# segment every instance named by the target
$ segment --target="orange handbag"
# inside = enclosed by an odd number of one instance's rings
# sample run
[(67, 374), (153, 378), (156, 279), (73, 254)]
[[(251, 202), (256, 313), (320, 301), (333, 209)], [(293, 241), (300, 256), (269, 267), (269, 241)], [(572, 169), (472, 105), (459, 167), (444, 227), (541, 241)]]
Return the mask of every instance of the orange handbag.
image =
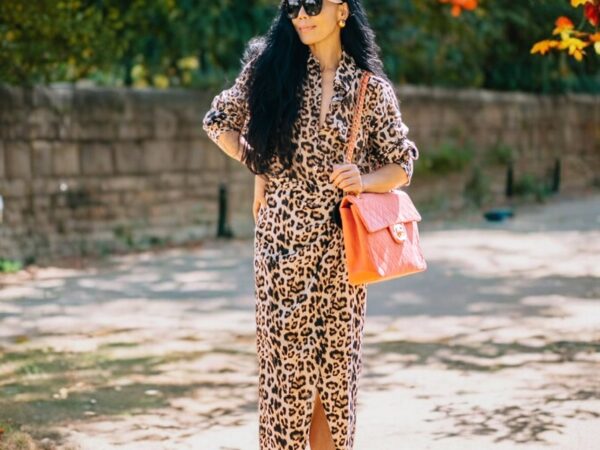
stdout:
[[(341, 220), (349, 281), (352, 285), (378, 282), (424, 271), (427, 267), (420, 244), (417, 222), (422, 218), (407, 193), (397, 188), (386, 193), (363, 192), (356, 195), (348, 194), (343, 197), (338, 208)], [(360, 92), (354, 115), (346, 156), (346, 163), (351, 162), (363, 107), (366, 88), (371, 72), (365, 71), (361, 81)]]

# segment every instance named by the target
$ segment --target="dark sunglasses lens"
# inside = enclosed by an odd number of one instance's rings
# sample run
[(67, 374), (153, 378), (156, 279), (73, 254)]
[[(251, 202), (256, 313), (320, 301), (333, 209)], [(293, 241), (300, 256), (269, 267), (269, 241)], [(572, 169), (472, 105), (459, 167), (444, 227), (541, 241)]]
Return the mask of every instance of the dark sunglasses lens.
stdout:
[(290, 19), (295, 19), (298, 15), (302, 6), (303, 5), (307, 14), (310, 16), (318, 15), (321, 11), (322, 7), (322, 0), (287, 0), (285, 3), (285, 9), (287, 14)]
[(322, 0), (304, 0), (304, 4), (305, 8), (306, 11), (309, 16), (313, 16), (317, 15), (321, 12), (322, 6)]
[(301, 8), (302, 1), (298, 0), (287, 0), (285, 3), (285, 10), (287, 14), (290, 19), (295, 19), (298, 15)]

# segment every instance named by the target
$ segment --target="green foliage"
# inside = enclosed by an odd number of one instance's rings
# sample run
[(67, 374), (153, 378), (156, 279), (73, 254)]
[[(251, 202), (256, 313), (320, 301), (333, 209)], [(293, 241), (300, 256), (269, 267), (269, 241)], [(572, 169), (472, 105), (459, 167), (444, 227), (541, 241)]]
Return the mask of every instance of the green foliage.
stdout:
[(44, 82), (52, 80), (73, 80), (85, 78), (97, 67), (110, 67), (115, 52), (117, 25), (106, 20), (101, 9), (94, 3), (71, 0), (58, 1), (52, 0), (9, 0), (0, 2), (0, 80), (16, 84)]
[(556, 18), (562, 15), (570, 16), (576, 24), (580, 21), (566, 0), (497, 0), (485, 2), (475, 12), (465, 12), (458, 18), (451, 17), (448, 6), (440, 6), (438, 0), (365, 0), (365, 5), (383, 51), (387, 71), (392, 79), (402, 83), (421, 84), (451, 87), (472, 87), (511, 91), (552, 92), (579, 91), (600, 93), (600, 59), (590, 49), (583, 62), (575, 61), (565, 53), (542, 56), (529, 54), (534, 42), (550, 37)]
[(446, 174), (452, 172), (459, 172), (466, 168), (473, 159), (475, 151), (469, 145), (465, 146), (459, 146), (452, 142), (445, 142), (438, 147), (427, 152), (423, 152), (420, 156), (418, 164), (415, 164), (415, 170), (422, 175), (429, 174)]
[[(167, 246), (172, 241), (168, 238), (152, 235), (145, 235), (136, 239), (134, 235), (134, 231), (131, 226), (119, 225), (114, 228), (113, 231), (114, 237), (124, 244), (128, 250), (135, 250), (140, 251), (160, 248)], [(109, 255), (112, 249), (105, 247), (96, 248), (104, 255)]]
[(487, 164), (496, 165), (501, 165), (506, 166), (512, 161), (515, 156), (515, 152), (513, 148), (503, 143), (498, 143), (489, 149), (485, 156)]
[(447, 212), (450, 208), (450, 202), (448, 196), (445, 194), (442, 193), (438, 194), (434, 194), (430, 197), (420, 200), (419, 205), (419, 211), (424, 219), (439, 217), (440, 213)]
[(12, 273), (17, 272), (22, 269), (23, 266), (21, 262), (18, 261), (1, 258), (0, 259), (0, 273)]
[(113, 0), (35, 0), (3, 0), (0, 4), (0, 81), (16, 84), (42, 83), (56, 81), (75, 81), (88, 78), (102, 84), (149, 85), (165, 86), (200, 84), (203, 78), (221, 80), (226, 73), (232, 74), (236, 71), (245, 42), (255, 35), (264, 32), (275, 11), (275, 6), (267, 0), (258, 0), (242, 2), (195, 0), (135, 0), (124, 2)]
[[(223, 85), (223, 79), (231, 79), (240, 69), (240, 58), (246, 42), (254, 36), (266, 33), (280, 3), (269, 0), (250, 0), (245, 2), (196, 0), (133, 0), (125, 2), (114, 0), (3, 0), (0, 4), (0, 81), (17, 85), (88, 79), (100, 84), (169, 87)], [(576, 62), (566, 54), (530, 55), (533, 43), (550, 36), (556, 17), (568, 15), (577, 23), (574, 11), (566, 0), (497, 0), (485, 2), (475, 12), (465, 12), (458, 18), (451, 17), (449, 8), (435, 0), (365, 0), (364, 4), (382, 50), (386, 71), (394, 82), (454, 87), (469, 87), (540, 92), (557, 92), (574, 91), (600, 92), (600, 59), (590, 50), (582, 62)]]
[(0, 420), (0, 440), (4, 438), (5, 436), (3, 435), (7, 435), (12, 432), (15, 431), (15, 427), (9, 422), (4, 421)]
[(115, 227), (113, 231), (115, 238), (121, 241), (129, 248), (133, 248), (135, 245), (132, 228), (130, 226), (120, 225)]
[(491, 193), (490, 186), (490, 179), (485, 175), (480, 167), (477, 166), (473, 168), (471, 176), (465, 186), (464, 195), (467, 201), (477, 207), (481, 207), (490, 197)]
[(530, 199), (532, 198), (539, 202), (543, 201), (552, 193), (549, 185), (546, 181), (535, 176), (529, 173), (525, 173), (515, 182), (513, 190), (514, 195)]

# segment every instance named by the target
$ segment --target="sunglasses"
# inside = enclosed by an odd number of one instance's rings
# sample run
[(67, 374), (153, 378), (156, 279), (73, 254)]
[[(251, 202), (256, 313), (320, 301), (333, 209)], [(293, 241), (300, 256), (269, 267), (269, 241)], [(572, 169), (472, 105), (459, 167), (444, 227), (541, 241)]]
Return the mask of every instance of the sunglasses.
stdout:
[[(309, 16), (316, 16), (321, 12), (323, 4), (323, 0), (284, 0), (284, 7), (289, 19), (294, 19), (298, 17), (301, 8), (303, 5), (306, 12)], [(326, 0), (333, 3), (340, 4), (345, 2), (342, 0)]]

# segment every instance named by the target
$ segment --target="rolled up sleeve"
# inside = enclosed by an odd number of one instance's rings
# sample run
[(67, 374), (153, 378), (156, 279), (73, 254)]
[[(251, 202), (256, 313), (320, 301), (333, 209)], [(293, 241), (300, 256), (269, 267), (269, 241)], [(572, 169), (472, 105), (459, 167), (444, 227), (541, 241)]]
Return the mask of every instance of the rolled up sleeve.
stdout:
[(236, 78), (234, 84), (229, 88), (222, 91), (213, 98), (209, 109), (206, 113), (203, 119), (203, 128), (211, 140), (216, 143), (220, 135), (227, 131), (241, 131), (243, 127), (248, 114), (248, 88), (247, 83), (249, 79), (252, 61), (248, 61), (244, 66)]
[(409, 129), (402, 119), (399, 103), (392, 85), (386, 81), (378, 79), (375, 91), (375, 101), (370, 104), (375, 105), (371, 113), (369, 141), (368, 146), (371, 158), (378, 168), (391, 163), (399, 164), (406, 173), (408, 180), (405, 186), (410, 186), (414, 169), (414, 162), (419, 156), (419, 151), (415, 143), (408, 138)]

